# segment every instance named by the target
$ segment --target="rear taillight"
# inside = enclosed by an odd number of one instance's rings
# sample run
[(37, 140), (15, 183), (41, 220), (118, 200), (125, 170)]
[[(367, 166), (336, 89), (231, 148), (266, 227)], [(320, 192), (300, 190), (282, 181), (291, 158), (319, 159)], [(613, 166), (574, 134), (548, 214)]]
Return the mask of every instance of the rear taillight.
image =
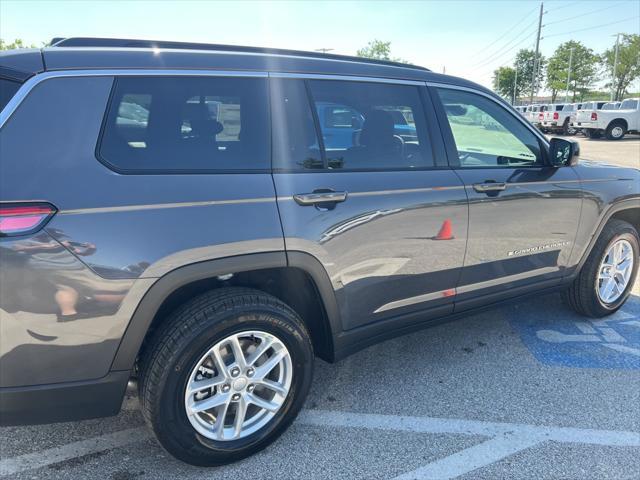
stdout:
[(539, 118), (541, 121), (544, 117), (544, 113), (539, 113), (538, 119)]
[(598, 117), (596, 112), (592, 112), (591, 115), (591, 119), (592, 121), (596, 121), (598, 118)]
[(0, 237), (23, 235), (34, 233), (42, 228), (57, 211), (52, 205), (46, 203), (14, 204), (7, 203), (5, 204), (0, 204)]
[(554, 112), (553, 114), (553, 118), (554, 120), (558, 120), (559, 118), (559, 114), (558, 112)]

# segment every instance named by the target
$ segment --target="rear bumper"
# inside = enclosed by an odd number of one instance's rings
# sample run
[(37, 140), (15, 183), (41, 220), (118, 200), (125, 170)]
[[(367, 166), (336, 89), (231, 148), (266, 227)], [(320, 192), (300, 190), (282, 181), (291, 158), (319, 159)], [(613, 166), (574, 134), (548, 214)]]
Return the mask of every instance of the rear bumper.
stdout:
[(129, 370), (112, 372), (100, 379), (90, 381), (74, 382), (32, 386), (0, 388), (0, 426), (49, 423), (80, 420), (115, 415), (119, 412), (130, 376)]

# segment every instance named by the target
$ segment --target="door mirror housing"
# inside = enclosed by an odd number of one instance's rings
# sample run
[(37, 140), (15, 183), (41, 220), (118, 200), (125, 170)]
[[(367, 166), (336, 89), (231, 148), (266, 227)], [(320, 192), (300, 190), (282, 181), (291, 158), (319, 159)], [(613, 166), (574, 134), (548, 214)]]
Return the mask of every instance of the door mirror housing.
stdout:
[(555, 167), (572, 166), (578, 163), (580, 149), (579, 144), (575, 141), (555, 137), (550, 139), (549, 157), (551, 165)]

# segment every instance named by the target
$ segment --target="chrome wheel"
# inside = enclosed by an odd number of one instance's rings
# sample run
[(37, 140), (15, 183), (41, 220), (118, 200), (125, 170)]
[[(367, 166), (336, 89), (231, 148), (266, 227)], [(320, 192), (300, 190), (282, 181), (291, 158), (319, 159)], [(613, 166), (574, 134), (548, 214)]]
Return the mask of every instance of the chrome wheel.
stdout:
[(624, 133), (623, 127), (617, 126), (611, 130), (611, 135), (613, 138), (617, 138), (621, 137)]
[(629, 241), (622, 239), (613, 243), (607, 251), (600, 265), (596, 288), (600, 300), (605, 304), (610, 304), (619, 299), (629, 284), (634, 264), (634, 254), (632, 246)]
[(226, 441), (241, 439), (259, 430), (273, 418), (283, 405), (291, 386), (293, 373), (291, 357), (285, 345), (274, 335), (261, 331), (247, 331), (232, 335), (215, 344), (198, 362), (190, 374), (185, 391), (185, 408), (189, 421), (198, 432), (211, 440)]

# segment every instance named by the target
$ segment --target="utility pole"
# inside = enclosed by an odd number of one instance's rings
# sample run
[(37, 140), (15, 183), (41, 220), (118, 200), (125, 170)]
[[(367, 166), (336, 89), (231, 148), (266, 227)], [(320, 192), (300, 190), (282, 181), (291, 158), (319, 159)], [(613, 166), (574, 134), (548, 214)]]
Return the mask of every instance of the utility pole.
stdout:
[(535, 53), (533, 73), (532, 84), (532, 88), (530, 98), (530, 103), (533, 103), (534, 91), (537, 93), (538, 72), (539, 64), (539, 45), (541, 37), (541, 33), (543, 12), (543, 4), (541, 1), (540, 8), (537, 35)]
[(570, 50), (570, 54), (568, 71), (565, 98), (565, 103), (567, 103), (568, 99), (568, 95), (570, 83), (572, 65), (572, 61), (574, 49), (574, 47), (573, 46)]
[(612, 72), (612, 84), (611, 97), (611, 101), (614, 101), (614, 93), (616, 90), (616, 84), (615, 86), (616, 80), (617, 68), (619, 49), (619, 40), (620, 34), (619, 32), (616, 36), (615, 52), (613, 69)]
[(515, 68), (515, 77), (514, 81), (513, 94), (512, 105), (515, 105), (516, 101), (517, 86), (518, 74), (518, 65), (516, 65)]

